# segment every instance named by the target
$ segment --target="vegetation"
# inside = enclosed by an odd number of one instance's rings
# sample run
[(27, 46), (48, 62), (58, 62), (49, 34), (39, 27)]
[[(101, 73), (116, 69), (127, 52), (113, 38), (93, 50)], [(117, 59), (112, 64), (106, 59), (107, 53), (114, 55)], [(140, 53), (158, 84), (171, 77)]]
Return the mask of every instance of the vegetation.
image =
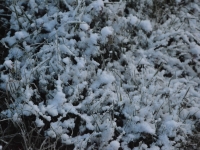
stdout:
[(95, 149), (104, 150), (115, 150), (128, 149), (140, 150), (199, 149), (200, 115), (200, 59), (200, 2), (196, 0), (126, 0), (106, 0), (43, 0), (8, 0), (0, 5), (0, 33), (0, 46), (1, 50), (0, 59), (0, 119), (0, 141), (1, 149), (48, 149), (91, 150)]

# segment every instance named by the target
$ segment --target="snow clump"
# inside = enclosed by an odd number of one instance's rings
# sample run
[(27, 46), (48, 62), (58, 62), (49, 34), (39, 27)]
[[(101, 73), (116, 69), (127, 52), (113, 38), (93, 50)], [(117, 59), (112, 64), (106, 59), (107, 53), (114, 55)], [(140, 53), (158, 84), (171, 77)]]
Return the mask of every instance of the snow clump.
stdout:
[(144, 31), (149, 32), (153, 31), (152, 30), (152, 26), (150, 21), (148, 20), (143, 20), (140, 22), (140, 26)]

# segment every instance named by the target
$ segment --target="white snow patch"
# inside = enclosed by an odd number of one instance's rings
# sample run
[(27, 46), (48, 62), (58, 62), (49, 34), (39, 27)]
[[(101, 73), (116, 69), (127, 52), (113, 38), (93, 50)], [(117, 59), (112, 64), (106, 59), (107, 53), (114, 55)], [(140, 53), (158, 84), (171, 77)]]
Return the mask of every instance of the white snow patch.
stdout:
[(35, 8), (37, 5), (35, 1), (36, 0), (31, 0), (29, 1), (29, 5), (32, 9), (36, 9)]
[(181, 2), (181, 0), (175, 0), (177, 4)]
[(108, 36), (113, 34), (114, 30), (112, 27), (108, 26), (106, 27), (105, 27), (101, 30), (101, 34), (104, 38)]
[(109, 72), (103, 71), (99, 76), (98, 80), (97, 80), (93, 83), (91, 87), (93, 88), (93, 89), (98, 87), (103, 84), (109, 84), (113, 82), (114, 80), (115, 82), (115, 77), (113, 76), (114, 75)]
[(45, 29), (46, 30), (50, 32), (51, 32), (57, 23), (57, 21), (55, 20), (51, 20), (51, 21), (44, 23), (43, 26)]
[(165, 130), (166, 130), (168, 135), (173, 137), (177, 134), (175, 134), (175, 131), (180, 125), (181, 124), (173, 120), (171, 120), (166, 122), (165, 123)]
[(24, 52), (20, 49), (17, 47), (13, 47), (15, 48), (11, 48), (10, 51), (9, 55), (7, 56), (10, 58), (14, 58), (18, 59), (23, 56)]
[(81, 23), (80, 26), (80, 28), (84, 31), (86, 31), (90, 29), (90, 26), (89, 25), (85, 23)]
[(72, 142), (70, 138), (67, 134), (63, 134), (61, 135), (62, 143), (64, 143), (68, 145), (70, 145)]
[(107, 150), (118, 150), (120, 146), (120, 143), (117, 141), (112, 141), (107, 148)]
[(138, 21), (138, 19), (135, 15), (134, 17), (131, 13), (130, 18), (130, 22), (132, 25), (136, 25)]
[(13, 120), (13, 121), (17, 122), (21, 121), (21, 120), (18, 114), (16, 113), (15, 113), (12, 118)]
[(54, 105), (48, 105), (46, 109), (47, 112), (52, 116), (57, 116), (58, 114), (58, 112), (57, 107), (56, 109)]
[(39, 28), (44, 22), (45, 21), (41, 18), (37, 18), (39, 19), (36, 19), (36, 23)]
[(25, 31), (18, 31), (20, 32), (16, 32), (15, 35), (16, 39), (20, 40), (25, 38), (29, 36), (29, 34)]
[(56, 133), (54, 131), (50, 130), (48, 132), (47, 130), (47, 135), (52, 138), (56, 138)]
[(65, 54), (72, 55), (73, 55), (73, 54), (69, 48), (65, 45), (64, 44), (60, 44), (59, 47), (61, 52)]
[(75, 126), (74, 119), (67, 119), (69, 120), (65, 120), (62, 124), (63, 127), (68, 128), (74, 128)]
[(35, 122), (37, 126), (37, 127), (41, 127), (45, 125), (43, 121), (37, 117), (35, 121)]
[(102, 10), (104, 6), (104, 2), (102, 0), (98, 0), (93, 2), (92, 2), (91, 6), (90, 4), (91, 8), (92, 8), (96, 11), (98, 12), (102, 11)]
[(199, 56), (200, 54), (200, 46), (199, 46), (193, 42), (193, 43), (190, 44), (190, 52), (192, 55)]
[(63, 58), (63, 62), (67, 65), (69, 65), (71, 61), (69, 57), (65, 57), (67, 58)]
[(97, 41), (99, 37), (98, 38), (98, 34), (94, 33), (96, 34), (91, 34), (90, 37), (90, 42), (95, 45), (97, 44)]
[(13, 67), (13, 62), (11, 60), (7, 60), (4, 62), (4, 66), (8, 69), (12, 69)]
[(142, 132), (146, 133), (155, 134), (155, 129), (152, 128), (149, 123), (145, 122), (142, 122), (138, 124), (135, 126), (135, 131), (138, 132)]
[(77, 67), (80, 69), (85, 67), (85, 63), (86, 63), (84, 58), (79, 57), (75, 57), (75, 59), (77, 62)]
[(140, 22), (140, 26), (144, 31), (148, 32), (152, 31), (152, 26), (150, 21), (148, 20), (144, 20)]
[(11, 46), (15, 44), (16, 42), (16, 37), (15, 36), (11, 37), (9, 37), (7, 36), (6, 38), (2, 39), (2, 42), (7, 42), (9, 46)]

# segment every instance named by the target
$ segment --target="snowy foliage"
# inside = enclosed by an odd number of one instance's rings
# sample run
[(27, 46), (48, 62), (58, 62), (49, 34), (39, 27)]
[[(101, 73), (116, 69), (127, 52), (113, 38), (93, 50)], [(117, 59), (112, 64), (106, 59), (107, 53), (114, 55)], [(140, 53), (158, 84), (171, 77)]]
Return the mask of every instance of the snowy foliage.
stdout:
[(11, 5), (10, 32), (0, 41), (10, 49), (4, 63), (0, 65), (1, 72), (0, 79), (0, 88), (8, 93), (7, 107), (0, 111), (2, 119), (12, 119), (15, 123), (23, 122), (23, 116), (29, 117), (33, 126), (47, 138), (57, 139), (66, 146), (71, 146), (75, 149), (91, 149), (109, 150), (128, 149), (140, 150), (144, 149), (155, 150), (165, 150), (183, 148), (187, 147), (188, 139), (196, 133), (200, 118), (200, 61), (200, 3), (196, 1), (177, 0), (168, 2), (152, 0), (110, 2), (101, 0), (61, 0), (57, 1), (49, 0), (44, 1), (34, 0), (21, 0)]

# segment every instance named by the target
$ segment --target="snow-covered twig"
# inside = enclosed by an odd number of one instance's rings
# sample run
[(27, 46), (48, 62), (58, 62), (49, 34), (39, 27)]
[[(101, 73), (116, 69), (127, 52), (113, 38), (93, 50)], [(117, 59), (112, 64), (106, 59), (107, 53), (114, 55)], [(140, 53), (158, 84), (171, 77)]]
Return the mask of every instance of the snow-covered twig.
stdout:
[(48, 58), (42, 62), (36, 66), (36, 67), (32, 69), (31, 74), (34, 72), (46, 62), (51, 59), (49, 58)]
[(73, 7), (70, 6), (66, 1), (67, 0), (62, 0), (62, 1), (65, 5), (70, 11), (73, 11)]

